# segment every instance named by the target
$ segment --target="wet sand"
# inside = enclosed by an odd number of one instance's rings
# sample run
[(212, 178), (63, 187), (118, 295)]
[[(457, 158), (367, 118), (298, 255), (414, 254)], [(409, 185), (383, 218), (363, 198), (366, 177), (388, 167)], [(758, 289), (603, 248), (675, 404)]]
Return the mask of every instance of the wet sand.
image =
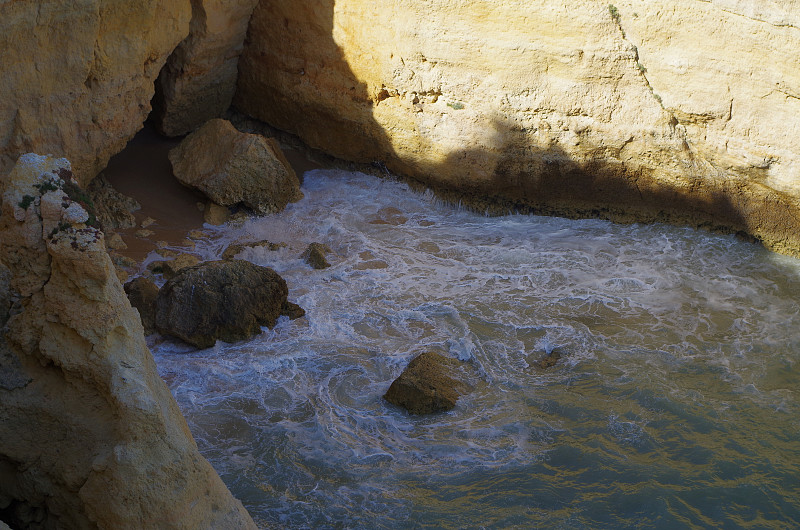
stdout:
[[(143, 206), (135, 215), (138, 227), (116, 230), (122, 237), (128, 247), (118, 253), (141, 263), (149, 253), (158, 247), (157, 242), (163, 241), (172, 246), (181, 246), (188, 233), (203, 227), (204, 217), (198, 203), (204, 204), (207, 200), (203, 195), (180, 184), (173, 175), (167, 153), (181, 142), (181, 138), (166, 138), (157, 133), (153, 127), (148, 124), (128, 143), (124, 150), (112, 158), (103, 173), (112, 186), (120, 192), (137, 200)], [(284, 154), (296, 172), (302, 183), (302, 175), (305, 171), (323, 167), (308, 159), (303, 152), (291, 149), (284, 149)], [(155, 219), (154, 223), (145, 228), (153, 233), (145, 236), (135, 234), (142, 229), (142, 223), (149, 218)]]

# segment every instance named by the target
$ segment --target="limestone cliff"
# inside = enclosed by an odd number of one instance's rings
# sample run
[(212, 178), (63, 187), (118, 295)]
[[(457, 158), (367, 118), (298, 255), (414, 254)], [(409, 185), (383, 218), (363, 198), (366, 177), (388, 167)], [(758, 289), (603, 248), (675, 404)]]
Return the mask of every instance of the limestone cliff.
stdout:
[(71, 528), (255, 528), (251, 518), (199, 452), (171, 394), (159, 376), (145, 341), (139, 317), (129, 304), (105, 248), (103, 232), (95, 228), (91, 209), (80, 189), (70, 183), (72, 175), (67, 160), (26, 154), (2, 183), (2, 215), (0, 219), (0, 260), (11, 273), (2, 275), (10, 280), (0, 285), (15, 300), (0, 339), (0, 517), (14, 527)]
[(171, 55), (156, 84), (155, 120), (161, 132), (168, 136), (177, 136), (189, 133), (210, 119), (219, 117), (229, 108), (236, 86), (238, 60), (251, 14), (258, 0), (192, 0), (192, 17), (190, 34)]
[(299, 135), (311, 145), (346, 159), (383, 162), (391, 169), (436, 187), (539, 212), (629, 220), (660, 220), (749, 232), (777, 251), (800, 255), (800, 154), (795, 140), (800, 132), (800, 55), (789, 52), (800, 48), (800, 2), (748, 2), (743, 0), (615, 1), (615, 5), (587, 0), (557, 2), (436, 0), (422, 3), (372, 3), (361, 0), (321, 0), (312, 4), (285, 0), (262, 1), (254, 11), (242, 58), (235, 105), (244, 112)]
[(81, 183), (85, 184), (104, 168), (109, 158), (121, 150), (140, 128), (149, 113), (155, 80), (170, 53), (188, 35), (191, 12), (190, 0), (83, 0), (64, 2), (56, 0), (22, 1), (0, 2), (0, 95), (0, 174), (8, 173), (19, 154), (34, 151), (69, 157)]

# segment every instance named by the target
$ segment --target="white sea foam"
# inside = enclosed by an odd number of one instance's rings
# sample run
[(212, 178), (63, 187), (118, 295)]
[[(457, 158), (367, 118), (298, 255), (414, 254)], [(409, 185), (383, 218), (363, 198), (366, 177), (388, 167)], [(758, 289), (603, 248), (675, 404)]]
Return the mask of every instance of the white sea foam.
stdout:
[[(291, 298), (307, 310), (306, 319), (286, 320), (252, 340), (196, 352), (167, 341), (153, 345), (159, 368), (175, 394), (204, 452), (252, 512), (275, 523), (314, 527), (316, 521), (353, 521), (357, 509), (364, 524), (403, 519), (421, 501), (408, 492), (441, 478), (490, 471), (515, 473), (526, 466), (552, 465), (547, 453), (565, 446), (592, 447), (609, 456), (664, 451), (667, 465), (682, 466), (665, 447), (678, 435), (702, 445), (710, 428), (732, 429), (724, 418), (763, 411), (788, 417), (798, 411), (798, 377), (800, 268), (796, 262), (726, 236), (714, 236), (680, 228), (519, 216), (489, 218), (443, 204), (428, 194), (413, 193), (404, 185), (355, 173), (316, 171), (304, 175), (304, 199), (277, 215), (249, 220), (239, 227), (219, 227), (196, 251), (206, 259), (215, 259), (231, 242), (264, 240), (287, 243), (286, 249), (247, 249), (240, 257), (277, 270), (288, 282)], [(465, 361), (473, 389), (451, 413), (415, 418), (385, 403), (380, 397), (412, 357), (430, 349)], [(331, 246), (330, 269), (312, 270), (299, 256), (315, 240)], [(555, 350), (563, 357), (555, 368), (542, 372), (535, 363)], [(749, 433), (732, 431), (725, 436), (745, 439)], [(764, 432), (781, 428), (765, 423)]]

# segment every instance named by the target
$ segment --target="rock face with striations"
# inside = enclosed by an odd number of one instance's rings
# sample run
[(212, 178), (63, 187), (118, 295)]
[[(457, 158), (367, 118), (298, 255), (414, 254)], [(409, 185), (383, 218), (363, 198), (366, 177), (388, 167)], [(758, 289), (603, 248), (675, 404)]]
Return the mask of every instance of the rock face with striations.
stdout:
[(491, 2), (444, 0), (404, 4), (402, 10), (360, 0), (323, 0), (312, 4), (275, 0), (257, 6), (242, 56), (235, 104), (239, 110), (298, 135), (312, 146), (344, 158), (365, 162), (382, 161), (391, 169), (443, 190), (544, 213), (648, 221), (659, 220), (748, 232), (778, 251), (800, 255), (800, 108), (800, 55), (786, 52), (800, 48), (800, 2), (657, 0), (530, 2), (515, 0)]
[(176, 337), (199, 348), (213, 347), (217, 339), (230, 342), (246, 339), (260, 332), (261, 326), (274, 327), (279, 316), (286, 315), (295, 318), (303, 315), (296, 312), (297, 307), (287, 301), (288, 290), (285, 280), (272, 269), (258, 266), (242, 260), (221, 260), (201, 264), (181, 270), (161, 288), (156, 301), (156, 326), (159, 332)]
[(154, 93), (154, 82), (172, 50), (188, 35), (191, 9), (189, 0), (84, 0), (73, 2), (41, 0), (35, 2), (13, 1), (0, 3), (0, 95), (0, 175), (8, 172), (20, 154), (33, 151), (65, 156), (72, 161), (75, 174), (83, 185), (104, 168), (111, 156), (119, 152), (142, 126), (150, 111), (150, 102)]
[(298, 177), (286, 160), (276, 141), (258, 135), (238, 132), (228, 120), (212, 119), (189, 136), (177, 147), (170, 151), (169, 156), (175, 176), (182, 184), (200, 191), (218, 205), (227, 206), (242, 204), (261, 214), (272, 213), (282, 210), (288, 203), (302, 199)]
[(189, 133), (210, 119), (220, 117), (229, 107), (236, 88), (238, 58), (241, 51), (251, 14), (258, 0), (192, 0), (192, 17), (189, 36), (182, 42), (169, 58), (156, 83), (156, 97), (154, 101), (154, 119), (161, 133), (171, 137)]
[(199, 452), (174, 399), (160, 377), (144, 339), (141, 322), (127, 300), (104, 245), (104, 233), (83, 223), (89, 216), (67, 191), (72, 175), (67, 160), (26, 154), (2, 182), (2, 214), (0, 218), (0, 260), (10, 272), (10, 290), (15, 301), (0, 340), (0, 477), (0, 507), (5, 521), (15, 528), (29, 527), (58, 528), (256, 528), (250, 517)]

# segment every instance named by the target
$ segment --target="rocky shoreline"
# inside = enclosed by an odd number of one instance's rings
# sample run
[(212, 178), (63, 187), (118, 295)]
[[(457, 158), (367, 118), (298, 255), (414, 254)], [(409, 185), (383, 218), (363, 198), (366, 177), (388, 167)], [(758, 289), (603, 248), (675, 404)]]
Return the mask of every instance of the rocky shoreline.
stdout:
[[(222, 264), (198, 264), (191, 232), (204, 224), (277, 211), (301, 197), (298, 163), (308, 153), (327, 164), (401, 177), (446, 199), (489, 213), (520, 212), (632, 222), (666, 222), (735, 233), (783, 254), (800, 256), (799, 59), (785, 52), (800, 47), (798, 2), (750, 8), (738, 2), (617, 2), (616, 6), (576, 0), (556, 4), (498, 2), (489, 13), (480, 3), (446, 1), (377, 11), (360, 0), (324, 1), (313, 7), (290, 1), (159, 0), (67, 3), (49, 0), (37, 3), (7, 2), (0, 5), (0, 46), (5, 53), (0, 69), (0, 187), (3, 192), (0, 249), (0, 406), (0, 472), (0, 517), (21, 526), (253, 528), (252, 520), (199, 453), (172, 397), (155, 371), (141, 323), (122, 289), (127, 276), (161, 274), (167, 290), (154, 295), (155, 283), (128, 287), (147, 328), (173, 334), (202, 348), (218, 338), (238, 341), (281, 316), (300, 317), (302, 310), (288, 301), (281, 280), (232, 258), (259, 242), (241, 241)], [(234, 332), (225, 315), (188, 317), (216, 330), (204, 337), (168, 316), (166, 297), (188, 276), (218, 268), (272, 287), (253, 304), (264, 306)], [(303, 258), (314, 268), (327, 267), (325, 241), (310, 246)], [(276, 129), (302, 153), (284, 154), (270, 132)], [(239, 291), (208, 300), (207, 305), (229, 305), (246, 297)], [(155, 248), (163, 258), (146, 273), (139, 266)], [(559, 360), (552, 354), (539, 363), (543, 370)], [(140, 192), (158, 200), (134, 202)], [(221, 286), (239, 283), (223, 275)]]

